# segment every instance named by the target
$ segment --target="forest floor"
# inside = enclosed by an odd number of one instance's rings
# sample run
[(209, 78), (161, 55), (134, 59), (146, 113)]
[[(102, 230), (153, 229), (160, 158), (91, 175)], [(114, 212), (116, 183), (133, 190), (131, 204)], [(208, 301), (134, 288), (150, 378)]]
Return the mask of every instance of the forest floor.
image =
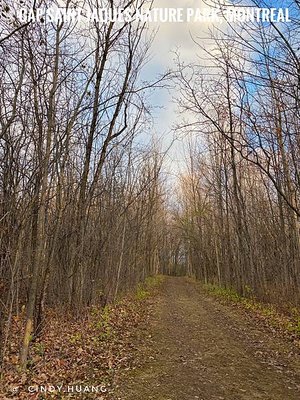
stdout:
[(113, 400), (190, 400), (194, 399), (205, 400), (300, 400), (300, 352), (299, 345), (283, 336), (278, 332), (255, 318), (254, 314), (229, 304), (223, 304), (207, 293), (200, 284), (185, 278), (168, 277), (164, 281), (155, 303), (147, 329), (148, 333), (139, 350), (139, 357), (143, 361), (141, 367), (121, 372), (113, 393)]
[[(18, 352), (22, 329), (22, 316), (14, 318), (11, 344), (0, 379), (0, 399), (27, 400), (41, 400), (48, 399), (63, 400), (71, 398), (105, 400), (300, 400), (300, 334), (273, 325), (276, 314), (265, 315), (248, 300), (235, 302), (235, 296), (227, 298), (220, 288), (208, 287), (189, 278), (177, 277), (154, 277), (114, 304), (103, 308), (87, 309), (82, 318), (47, 310), (47, 326), (41, 337), (32, 344), (27, 371), (20, 371), (18, 367)], [(84, 389), (99, 385), (105, 389), (99, 393), (86, 393)], [(283, 315), (279, 317), (284, 326), (288, 326)], [(79, 393), (73, 392), (77, 385), (83, 388)]]

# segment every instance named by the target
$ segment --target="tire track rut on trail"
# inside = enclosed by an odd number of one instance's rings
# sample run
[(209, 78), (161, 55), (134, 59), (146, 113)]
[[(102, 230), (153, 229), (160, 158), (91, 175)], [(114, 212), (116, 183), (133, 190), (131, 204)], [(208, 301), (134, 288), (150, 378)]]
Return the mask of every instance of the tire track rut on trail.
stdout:
[(114, 395), (114, 399), (129, 400), (294, 400), (300, 400), (300, 360), (299, 349), (264, 330), (232, 307), (221, 304), (209, 296), (202, 290), (200, 285), (185, 278), (167, 277), (161, 287), (161, 294), (156, 303), (152, 321), (148, 329), (152, 337), (151, 343), (145, 343), (143, 351), (145, 360), (141, 368), (124, 373)]

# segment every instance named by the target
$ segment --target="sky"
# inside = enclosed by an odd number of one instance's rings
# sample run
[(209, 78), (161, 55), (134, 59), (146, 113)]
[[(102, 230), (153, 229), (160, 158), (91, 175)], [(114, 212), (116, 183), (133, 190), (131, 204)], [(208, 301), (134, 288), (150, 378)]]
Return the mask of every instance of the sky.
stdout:
[[(208, 30), (214, 27), (212, 22), (186, 23), (168, 23), (152, 24), (153, 28), (158, 30), (151, 50), (151, 59), (144, 72), (146, 77), (150, 79), (170, 68), (176, 67), (173, 60), (175, 50), (180, 54), (180, 58), (187, 63), (196, 61), (201, 51), (192, 38), (201, 37), (201, 44), (206, 46), (205, 37), (208, 37)], [(158, 90), (151, 96), (151, 102), (160, 108), (154, 110), (154, 131), (158, 137), (162, 138), (163, 149), (167, 149), (173, 141), (174, 135), (173, 127), (180, 118), (176, 112), (177, 107), (174, 99), (176, 96), (176, 91)], [(166, 158), (166, 162), (169, 173), (175, 177), (185, 169), (185, 159), (183, 150), (187, 142), (187, 137), (181, 137), (181, 139), (176, 139), (174, 143), (171, 147)], [(154, 0), (154, 7), (159, 7), (206, 8), (208, 3), (213, 0)], [(288, 7), (292, 2), (288, 0), (257, 0), (256, 4), (261, 7)], [(227, 0), (231, 3), (244, 4), (251, 4), (251, 0)], [(226, 26), (225, 22), (222, 27)]]
[[(157, 31), (150, 53), (150, 59), (143, 72), (142, 80), (154, 80), (161, 74), (175, 67), (174, 56), (175, 51), (180, 54), (180, 59), (187, 63), (196, 61), (201, 49), (193, 42), (192, 37), (197, 38), (203, 38), (208, 37), (208, 30), (213, 27), (213, 22), (199, 22), (193, 23), (183, 22), (181, 23), (161, 23), (151, 24), (150, 27)], [(166, 150), (173, 143), (166, 158), (167, 164), (170, 174), (177, 175), (184, 169), (185, 164), (183, 150), (184, 146), (187, 141), (187, 138), (176, 139), (174, 143), (174, 125), (181, 120), (176, 112), (177, 108), (175, 98), (177, 94), (175, 90), (157, 89), (151, 96), (149, 100), (152, 105), (154, 105), (153, 115), (154, 125), (151, 133), (161, 138), (163, 150)], [(215, 0), (154, 0), (154, 7), (163, 8), (207, 8), (207, 5)], [(291, 0), (257, 0), (258, 6), (288, 6)], [(231, 3), (240, 3), (239, 0), (222, 0)], [(245, 4), (250, 3), (252, 0), (241, 0)], [(205, 39), (201, 39), (203, 45), (206, 45)], [(63, 3), (66, 0), (57, 0)]]
[[(196, 56), (200, 50), (198, 46), (193, 42), (192, 37), (203, 37), (207, 36), (207, 30), (213, 24), (208, 22), (196, 23), (167, 23), (153, 24), (153, 28), (158, 30), (151, 49), (151, 58), (144, 73), (148, 79), (167, 70), (175, 67), (174, 58), (174, 51), (179, 52), (180, 58), (186, 62), (195, 62)], [(188, 138), (178, 138), (178, 134), (174, 142), (175, 135), (173, 128), (180, 118), (176, 112), (177, 108), (175, 100), (176, 94), (175, 90), (167, 90), (159, 89), (151, 96), (151, 102), (159, 107), (154, 112), (154, 131), (157, 136), (162, 139), (162, 144), (163, 150), (168, 149), (172, 143), (173, 143), (166, 156), (166, 164), (168, 172), (171, 178), (176, 178), (185, 168), (184, 147)], [(154, 7), (178, 7), (187, 8), (208, 7), (203, 5), (201, 0), (155, 0)]]

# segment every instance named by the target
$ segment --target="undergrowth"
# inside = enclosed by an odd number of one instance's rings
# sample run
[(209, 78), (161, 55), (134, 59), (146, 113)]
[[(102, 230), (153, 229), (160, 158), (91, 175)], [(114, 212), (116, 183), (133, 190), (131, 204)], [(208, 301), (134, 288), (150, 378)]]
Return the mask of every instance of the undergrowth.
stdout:
[(147, 277), (145, 281), (142, 283), (138, 284), (136, 292), (136, 296), (137, 300), (143, 300), (149, 297), (153, 290), (154, 290), (159, 287), (163, 280), (163, 276), (159, 275), (154, 275), (156, 276), (151, 276)]
[(245, 309), (257, 314), (268, 322), (273, 327), (282, 329), (300, 338), (300, 310), (294, 307), (290, 309), (288, 315), (278, 311), (274, 304), (267, 304), (259, 302), (253, 295), (253, 293), (250, 287), (246, 287), (245, 290), (251, 297), (242, 296), (233, 289), (211, 284), (204, 284), (204, 288), (210, 293), (217, 297), (236, 304), (241, 305)]
[[(50, 308), (46, 312), (46, 328), (40, 337), (30, 346), (30, 354), (26, 371), (19, 371), (19, 346), (22, 330), (22, 318), (14, 317), (11, 345), (5, 358), (1, 376), (0, 399), (53, 399), (62, 400), (72, 397), (72, 394), (59, 392), (55, 389), (59, 384), (66, 388), (70, 385), (104, 385), (108, 391), (100, 394), (84, 393), (84, 399), (94, 398), (101, 399), (106, 399), (120, 370), (136, 369), (136, 349), (133, 345), (143, 333), (143, 328), (151, 311), (151, 300), (163, 278), (159, 276), (146, 278), (144, 283), (139, 285), (136, 290), (120, 298), (116, 303), (107, 305), (105, 307), (95, 306), (82, 310), (82, 319)], [(41, 393), (39, 387), (54, 388), (54, 392)], [(34, 388), (34, 392), (30, 392), (30, 388)]]

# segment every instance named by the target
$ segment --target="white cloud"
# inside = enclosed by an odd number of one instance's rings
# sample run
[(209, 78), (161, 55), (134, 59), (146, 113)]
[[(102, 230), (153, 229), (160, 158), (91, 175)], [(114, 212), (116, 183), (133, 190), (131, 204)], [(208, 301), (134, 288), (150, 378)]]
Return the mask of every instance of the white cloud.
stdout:
[[(154, 28), (159, 28), (151, 50), (153, 56), (148, 68), (150, 70), (163, 72), (169, 68), (175, 68), (174, 59), (174, 50), (178, 51), (182, 60), (187, 63), (196, 61), (196, 55), (201, 53), (201, 49), (195, 43), (191, 37), (204, 37), (208, 35), (208, 29), (213, 24), (209, 22), (195, 22), (193, 23), (182, 22), (178, 23), (170, 23), (150, 24)], [(164, 148), (168, 148), (174, 137), (174, 135), (171, 131), (178, 117), (176, 114), (176, 105), (171, 99), (176, 96), (175, 92), (168, 93), (164, 91), (153, 96), (153, 101), (156, 101), (165, 108), (157, 112), (155, 118), (155, 129), (159, 137), (164, 134), (163, 144)], [(183, 149), (184, 145), (184, 139), (175, 141), (169, 152), (169, 156), (167, 157), (170, 173), (176, 175), (183, 169), (184, 161)], [(167, 0), (156, 0), (153, 7), (196, 8), (208, 7), (200, 0), (172, 0), (172, 2)]]

